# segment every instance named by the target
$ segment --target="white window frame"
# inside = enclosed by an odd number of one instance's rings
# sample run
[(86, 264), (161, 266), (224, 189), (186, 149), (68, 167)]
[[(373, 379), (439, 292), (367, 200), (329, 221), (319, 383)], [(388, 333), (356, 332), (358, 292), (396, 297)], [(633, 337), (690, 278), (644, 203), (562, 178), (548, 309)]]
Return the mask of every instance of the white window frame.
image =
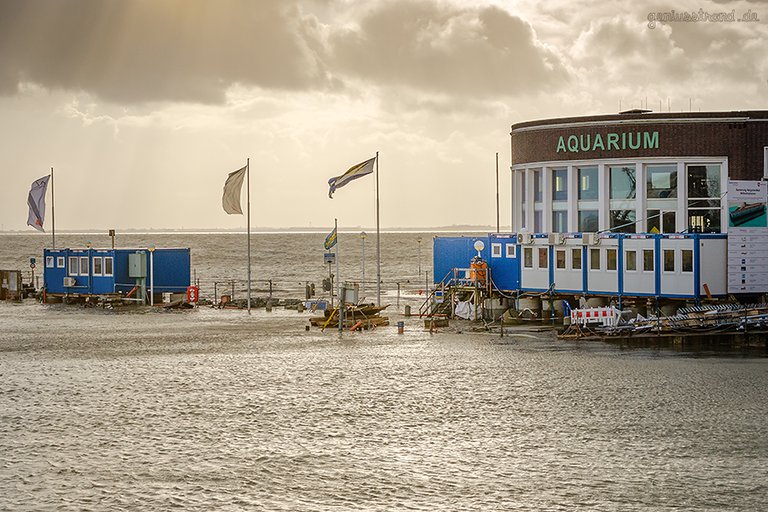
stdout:
[[(87, 256), (80, 256), (80, 267), (79, 271), (80, 275), (87, 276), (89, 275), (90, 268), (89, 257)], [(85, 266), (85, 270), (84, 272), (84, 268)], [(82, 264), (85, 263), (85, 265)]]
[[(101, 274), (105, 277), (110, 277), (114, 276), (114, 257), (112, 256), (105, 256), (103, 259), (103, 274)], [(107, 272), (107, 261), (109, 261), (109, 268), (110, 270), (108, 274)]]
[[(625, 249), (624, 262), (626, 272), (638, 272), (639, 268), (638, 263), (638, 251), (635, 249)], [(633, 253), (634, 257), (634, 261), (635, 267), (634, 269), (629, 269), (628, 266), (629, 259), (628, 256), (629, 253)]]
[[(604, 258), (602, 253), (605, 252), (601, 249), (595, 248), (590, 248), (588, 258), (589, 267), (588, 271), (602, 271), (603, 267), (602, 262)], [(593, 257), (594, 253), (598, 255), (598, 264), (596, 269), (593, 265)]]
[(52, 256), (46, 256), (45, 264), (46, 268), (54, 268), (54, 257)]
[[(537, 247), (536, 258), (535, 264), (537, 269), (542, 269), (549, 270), (549, 247)], [(547, 265), (541, 267), (539, 263), (540, 261), (540, 256), (543, 252), (546, 256), (545, 260)]]
[[(79, 256), (69, 256), (67, 263), (67, 276), (80, 276), (79, 269)], [(72, 265), (74, 261), (74, 266)]]
[[(574, 247), (571, 247), (569, 253), (570, 251), (570, 255), (571, 263), (570, 268), (572, 271), (576, 271), (581, 272), (583, 269), (583, 249)], [(575, 268), (575, 263), (577, 260), (579, 264), (579, 268)], [(573, 257), (574, 253), (578, 255), (578, 258), (574, 259)]]
[[(95, 276), (103, 276), (103, 258), (99, 256), (94, 256), (92, 259), (92, 275)], [(97, 263), (98, 262), (99, 269), (97, 272)]]
[(56, 268), (60, 268), (65, 269), (66, 267), (66, 258), (63, 256), (57, 256), (56, 259)]
[[(662, 272), (666, 274), (673, 274), (677, 273), (678, 263), (678, 250), (674, 249), (662, 249), (661, 260), (662, 268)], [(666, 260), (665, 256), (668, 251), (673, 252), (673, 270), (666, 270)]]
[[(606, 263), (605, 268), (606, 272), (617, 272), (619, 267), (618, 262), (618, 255), (619, 255), (617, 247), (610, 247), (605, 249), (605, 261)], [(609, 258), (608, 256), (610, 251), (612, 251), (615, 253), (616, 263), (616, 268), (612, 269), (608, 268), (609, 266)]]
[(511, 259), (516, 258), (516, 244), (512, 243), (508, 243), (506, 244), (505, 245), (505, 250), (506, 252), (505, 257)]
[[(653, 249), (643, 248), (641, 250), (642, 260), (641, 258), (642, 264), (642, 272), (651, 274), (655, 273), (656, 269), (656, 265), (655, 250)], [(650, 251), (652, 255), (653, 269), (646, 269), (645, 264), (645, 255), (646, 251)]]
[[(681, 251), (680, 272), (686, 274), (692, 274), (694, 270), (694, 264), (693, 249), (681, 249)], [(684, 260), (683, 256), (685, 252), (689, 252), (691, 257), (691, 270), (685, 270), (684, 267)]]
[[(534, 265), (534, 260), (533, 247), (524, 247), (523, 250), (523, 268), (527, 269), (531, 269), (535, 268)], [(530, 261), (530, 265), (527, 265), (526, 260), (526, 252), (530, 250), (531, 257)]]
[(494, 258), (501, 258), (502, 256), (502, 244), (500, 243), (492, 243), (491, 246), (491, 257)]

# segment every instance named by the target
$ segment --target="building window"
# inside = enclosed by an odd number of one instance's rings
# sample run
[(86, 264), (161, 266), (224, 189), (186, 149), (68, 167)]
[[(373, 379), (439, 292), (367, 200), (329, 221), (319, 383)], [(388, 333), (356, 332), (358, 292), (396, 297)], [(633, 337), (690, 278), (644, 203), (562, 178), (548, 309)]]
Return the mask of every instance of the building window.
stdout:
[(516, 258), (516, 245), (511, 243), (505, 245), (506, 254), (506, 258)]
[(675, 250), (665, 249), (663, 252), (663, 268), (664, 272), (675, 272)]
[(68, 275), (72, 276), (76, 276), (79, 274), (78, 257), (74, 256), (70, 256), (68, 260)]
[(80, 259), (80, 275), (86, 275), (86, 277), (89, 273), (89, 260), (88, 256), (81, 256)]
[(535, 210), (534, 213), (534, 232), (537, 233), (543, 232), (543, 214), (542, 210)]
[(52, 256), (46, 256), (45, 263), (46, 268), (54, 268), (54, 257)]
[(65, 257), (63, 256), (57, 256), (56, 259), (56, 267), (59, 268), (65, 268)]
[(654, 272), (654, 250), (644, 249), (643, 252), (643, 270), (647, 272)]
[[(676, 211), (665, 211), (649, 209), (647, 212), (647, 231), (651, 233), (674, 233), (676, 230)], [(662, 218), (662, 212), (663, 214), (663, 221)]]
[(533, 187), (534, 203), (541, 203), (543, 199), (541, 170), (536, 169), (532, 171), (533, 173)]
[(617, 271), (617, 249), (606, 249), (606, 269), (609, 271)]
[(647, 199), (665, 199), (677, 197), (677, 166), (673, 164), (667, 164), (665, 165), (651, 165), (647, 166)]
[(590, 249), (590, 270), (601, 270), (600, 249)]
[(529, 247), (525, 247), (524, 250), (524, 267), (527, 268), (533, 268), (533, 249)]
[(578, 213), (579, 231), (584, 232), (597, 232), (599, 229), (599, 214), (598, 210), (580, 210)]
[(636, 233), (636, 215), (635, 210), (610, 210), (610, 225), (611, 231), (619, 233)]
[(568, 174), (567, 169), (553, 169), (552, 174), (552, 197), (553, 201), (568, 201), (568, 185), (567, 180)]
[(620, 200), (635, 199), (637, 186), (635, 170), (634, 166), (609, 166), (610, 193), (610, 199)]
[(686, 272), (688, 273), (693, 272), (693, 251), (688, 249), (684, 249), (681, 251), (682, 255), (682, 272)]
[(579, 186), (578, 199), (588, 201), (594, 201), (598, 200), (598, 166), (582, 167), (578, 169)]
[(568, 231), (567, 214), (567, 210), (554, 210), (552, 213), (552, 232), (564, 233)]
[(627, 271), (637, 271), (637, 263), (636, 258), (637, 254), (635, 250), (625, 250), (625, 267)]
[(572, 256), (571, 266), (572, 270), (581, 270), (582, 266), (582, 249), (571, 249), (571, 258)]
[(101, 276), (103, 273), (103, 259), (100, 257), (94, 257), (93, 260), (93, 275), (96, 276)]
[(566, 251), (563, 249), (559, 249), (557, 250), (556, 251), (556, 268), (559, 269), (566, 269)]
[(548, 248), (538, 248), (538, 268), (543, 269), (548, 269)]
[(721, 198), (720, 164), (712, 165), (691, 165), (687, 167), (688, 185), (688, 229), (692, 232), (706, 232), (710, 233), (721, 232), (720, 212)]
[(492, 251), (491, 252), (491, 257), (494, 258), (500, 258), (502, 255), (502, 244), (500, 243), (492, 243), (491, 246)]
[(526, 181), (526, 173), (524, 170), (520, 173), (521, 181), (520, 179), (521, 187), (521, 204), (522, 208), (521, 215), (521, 222), (520, 226), (523, 228), (527, 228), (526, 215), (527, 208), (526, 205), (527, 200)]
[(103, 275), (106, 276), (113, 276), (113, 257), (109, 256), (111, 257), (104, 257), (104, 262)]

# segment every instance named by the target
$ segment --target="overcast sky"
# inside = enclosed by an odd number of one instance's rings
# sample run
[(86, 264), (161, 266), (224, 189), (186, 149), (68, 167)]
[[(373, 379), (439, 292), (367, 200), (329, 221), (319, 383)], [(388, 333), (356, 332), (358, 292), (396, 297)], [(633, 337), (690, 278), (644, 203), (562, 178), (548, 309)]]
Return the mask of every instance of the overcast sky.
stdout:
[[(611, 113), (646, 102), (655, 111), (670, 98), (673, 110), (711, 110), (765, 109), (768, 95), (768, 3), (763, 1), (716, 2), (705, 0), (645, 1), (527, 0), (522, 1), (164, 0), (0, 0), (0, 229), (26, 230), (26, 198), (31, 182), (55, 168), (57, 229), (155, 228), (233, 228), (245, 226), (245, 218), (223, 212), (220, 193), (227, 174), (251, 161), (252, 226), (276, 227), (329, 226), (337, 216), (341, 227), (375, 225), (373, 175), (351, 183), (328, 198), (327, 179), (380, 152), (382, 227), (443, 226), (453, 224), (495, 224), (495, 152), (500, 152), (502, 226), (509, 224), (509, 125), (538, 118)], [(738, 19), (750, 10), (761, 21), (649, 24), (649, 13), (674, 11), (734, 12)]]

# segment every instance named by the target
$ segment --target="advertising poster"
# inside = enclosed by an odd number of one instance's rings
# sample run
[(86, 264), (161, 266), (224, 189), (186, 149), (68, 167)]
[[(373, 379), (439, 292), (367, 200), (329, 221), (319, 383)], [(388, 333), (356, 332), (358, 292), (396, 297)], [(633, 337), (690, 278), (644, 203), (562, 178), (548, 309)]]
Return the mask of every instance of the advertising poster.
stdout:
[(768, 218), (766, 212), (768, 201), (768, 183), (761, 181), (739, 181), (731, 180), (728, 187), (728, 293), (761, 293), (768, 290)]

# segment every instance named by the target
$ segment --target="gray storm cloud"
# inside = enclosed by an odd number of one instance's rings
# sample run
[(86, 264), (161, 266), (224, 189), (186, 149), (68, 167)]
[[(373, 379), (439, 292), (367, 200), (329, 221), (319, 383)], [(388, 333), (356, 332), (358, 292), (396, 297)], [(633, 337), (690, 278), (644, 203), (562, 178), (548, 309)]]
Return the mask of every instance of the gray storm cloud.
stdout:
[(507, 96), (522, 92), (557, 88), (569, 77), (557, 55), (538, 43), (530, 24), (496, 7), (466, 8), (431, 1), (370, 3), (354, 27), (334, 25), (335, 19), (320, 21), (313, 15), (304, 13), (296, 3), (277, 0), (130, 0), (30, 0), (21, 2), (0, 1), (0, 93), (12, 94), (22, 82), (35, 83), (49, 89), (84, 91), (117, 103), (164, 101), (223, 102), (227, 89), (236, 84), (272, 89), (313, 90), (330, 88), (349, 80), (403, 86), (449, 94), (489, 94)]

